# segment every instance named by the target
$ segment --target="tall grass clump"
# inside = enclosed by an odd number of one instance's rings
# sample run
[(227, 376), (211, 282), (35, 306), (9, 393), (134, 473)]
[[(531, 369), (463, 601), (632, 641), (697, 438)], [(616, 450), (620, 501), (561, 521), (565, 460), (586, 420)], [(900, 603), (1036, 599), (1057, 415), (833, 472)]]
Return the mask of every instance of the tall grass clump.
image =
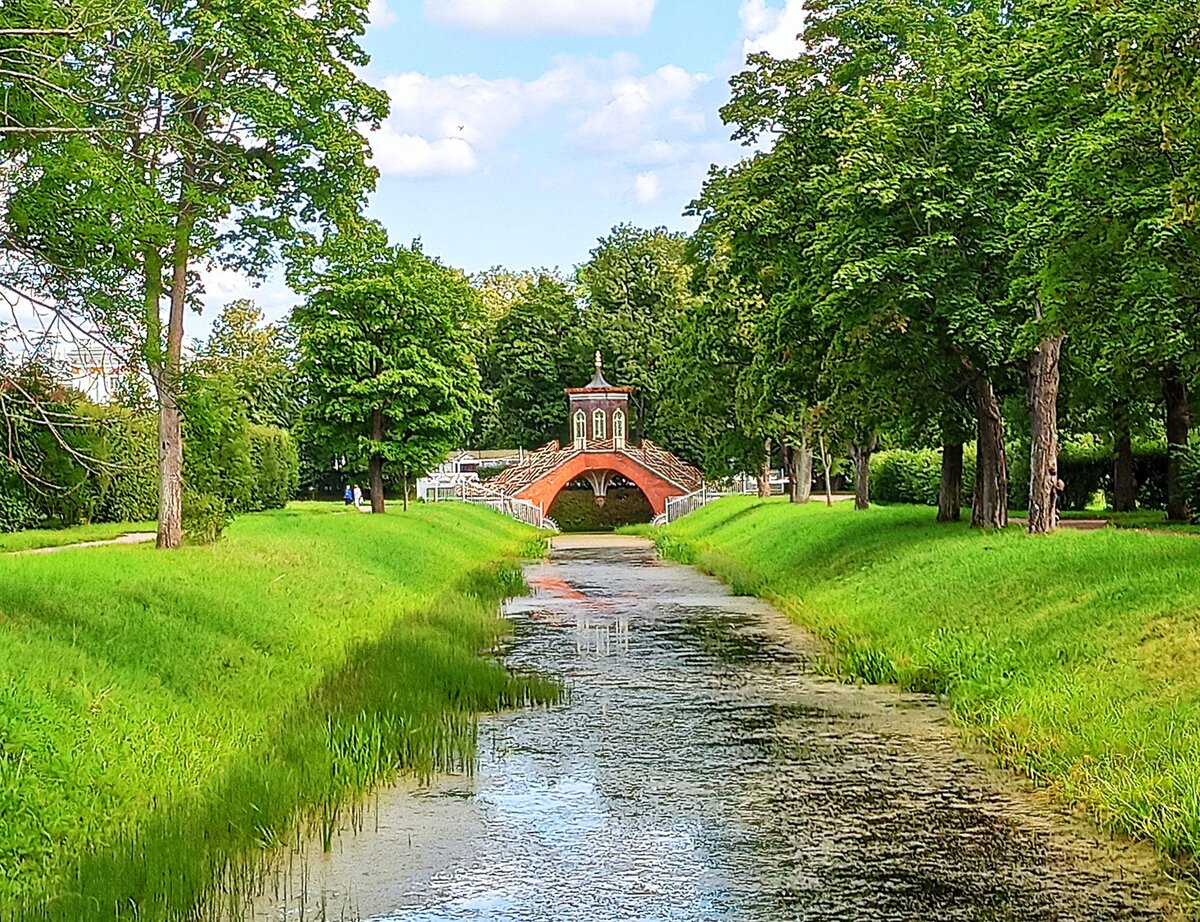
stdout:
[(0, 918), (33, 920), (186, 919), (216, 917), (254, 889), (263, 851), (304, 827), (326, 834), (370, 787), (400, 770), (426, 774), (471, 762), (477, 712), (553, 697), (555, 690), (542, 680), (514, 676), (481, 652), (493, 648), (502, 630), (497, 602), (522, 586), (518, 568), (510, 562), (534, 538), (532, 530), (471, 506), (445, 505), (382, 518), (321, 506), (243, 517), (220, 543), (164, 555), (147, 548), (121, 546), (0, 562), (0, 776)]
[(1017, 529), (984, 535), (959, 525), (936, 525), (931, 509), (889, 506), (857, 514), (846, 504), (803, 506), (733, 497), (712, 505), (658, 533), (659, 546), (666, 555), (697, 564), (741, 590), (765, 597), (829, 641), (840, 668), (850, 676), (944, 694), (957, 720), (1000, 758), (1114, 830), (1151, 840), (1166, 854), (1193, 863), (1200, 853), (1200, 540), (1185, 536), (1111, 530), (1087, 533), (1065, 531), (1048, 538), (1032, 538)]

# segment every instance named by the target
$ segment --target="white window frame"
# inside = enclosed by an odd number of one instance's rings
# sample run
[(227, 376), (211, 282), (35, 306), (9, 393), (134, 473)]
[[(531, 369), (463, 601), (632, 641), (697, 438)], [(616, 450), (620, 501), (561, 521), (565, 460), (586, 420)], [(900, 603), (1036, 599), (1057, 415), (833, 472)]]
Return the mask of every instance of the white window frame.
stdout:
[(587, 419), (585, 411), (580, 409), (575, 413), (574, 422), (574, 441), (577, 448), (582, 448), (586, 441), (587, 433)]
[(626, 439), (626, 416), (623, 410), (618, 409), (614, 412), (612, 421), (614, 444), (619, 448), (624, 447)]
[(592, 415), (592, 438), (597, 441), (604, 441), (607, 437), (607, 415), (603, 409), (597, 408)]

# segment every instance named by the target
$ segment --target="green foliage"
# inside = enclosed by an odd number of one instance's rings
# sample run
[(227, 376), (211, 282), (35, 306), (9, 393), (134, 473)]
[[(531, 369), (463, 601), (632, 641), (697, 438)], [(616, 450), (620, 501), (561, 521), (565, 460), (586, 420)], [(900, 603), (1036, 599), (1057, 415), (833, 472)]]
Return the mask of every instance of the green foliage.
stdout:
[(225, 500), (220, 497), (188, 490), (184, 496), (182, 520), (185, 538), (190, 544), (199, 545), (213, 544), (220, 539), (224, 531), (233, 520)]
[(286, 841), (298, 820), (333, 826), (340, 807), (401, 769), (423, 773), (471, 760), (475, 713), (554, 694), (545, 684), (516, 679), (477, 651), (492, 649), (503, 625), (496, 615), (500, 586), (512, 586), (512, 569), (494, 566), (527, 546), (533, 530), (461, 503), (423, 507), (406, 518), (346, 514), (338, 503), (242, 517), (216, 545), (159, 555), (146, 546), (101, 548), (44, 556), (0, 559), (0, 608), (6, 616), (0, 660), (0, 740), (23, 751), (20, 764), (0, 758), (0, 916), (69, 922), (125, 919), (132, 904), (144, 920), (217, 917), (216, 902), (247, 895), (220, 891), (244, 882), (253, 887), (263, 845)]
[(250, 300), (237, 300), (226, 305), (215, 321), (209, 337), (198, 345), (191, 367), (193, 372), (209, 378), (222, 377), (229, 379), (231, 387), (245, 407), (249, 422), (289, 429), (298, 422), (300, 393), (295, 373), (291, 332), (284, 326), (266, 323), (262, 311)]
[(637, 419), (632, 435), (660, 440), (670, 446), (670, 432), (656, 426), (657, 407), (666, 395), (666, 364), (680, 324), (691, 307), (686, 237), (660, 228), (649, 230), (623, 224), (599, 240), (588, 261), (578, 269), (578, 287), (584, 302), (583, 321), (589, 344), (604, 352), (606, 373), (616, 385), (634, 387)]
[(253, 425), (248, 428), (251, 464), (255, 472), (255, 483), (248, 511), (284, 508), (290, 500), (296, 496), (299, 485), (299, 461), (297, 447), (290, 434), (283, 430), (268, 426)]
[(300, 369), (308, 389), (304, 421), (305, 440), (355, 459), (373, 459), (412, 479), (428, 471), (467, 435), (480, 397), (479, 375), (472, 352), (471, 327), (478, 310), (476, 295), (464, 276), (422, 253), (421, 248), (388, 247), (379, 233), (334, 241), (327, 251), (328, 271), (315, 281), (306, 302), (294, 312), (294, 321), (299, 332)]
[[(941, 452), (934, 450), (911, 451), (901, 450), (889, 450), (873, 454), (871, 461), (871, 494), (874, 501), (884, 504), (908, 504), (938, 506), (942, 463)], [(962, 494), (964, 504), (969, 504), (974, 486), (973, 451), (964, 452)]]
[(573, 289), (567, 281), (547, 273), (512, 274), (491, 272), (478, 281), (482, 298), (496, 316), (480, 359), (485, 403), (476, 424), (475, 445), (486, 448), (537, 448), (557, 438), (564, 438), (564, 389), (585, 385), (591, 376), (593, 347), (583, 329)]
[(1187, 508), (1192, 511), (1193, 522), (1200, 521), (1200, 513), (1194, 510), (1200, 510), (1200, 446), (1193, 444), (1188, 448), (1184, 457), (1180, 479)]
[(1200, 590), (1200, 541), (1114, 530), (1031, 539), (1013, 528), (981, 539), (962, 526), (936, 526), (932, 511), (899, 506), (855, 514), (848, 504), (800, 506), (737, 498), (722, 500), (665, 529), (663, 548), (674, 556), (679, 550), (731, 584), (753, 589), (831, 642), (842, 668), (852, 674), (946, 694), (954, 717), (1002, 761), (1085, 810), (1105, 827), (1152, 841), (1165, 853), (1193, 861), (1200, 853), (1200, 808), (1192, 794), (1200, 755), (1200, 683), (1195, 665), (1194, 601)]
[[(11, 395), (0, 398), (6, 412), (24, 424), (10, 431), (10, 448), (21, 469), (8, 465), (0, 471), (0, 533), (47, 523), (65, 527), (91, 522), (139, 522), (153, 520), (158, 514), (158, 429), (154, 416), (116, 406), (96, 406), (73, 392), (47, 387), (36, 393), (36, 404)], [(250, 425), (239, 394), (227, 377), (191, 378), (182, 400), (188, 465), (187, 489), (220, 499), (231, 514), (280, 507), (295, 496), (298, 480), (298, 452), (290, 434), (272, 427)]]
[(566, 489), (558, 495), (547, 514), (553, 518), (563, 532), (598, 532), (611, 531), (626, 525), (651, 522), (653, 512), (647, 500), (640, 490), (614, 488), (609, 490), (603, 506), (597, 505), (592, 489)]

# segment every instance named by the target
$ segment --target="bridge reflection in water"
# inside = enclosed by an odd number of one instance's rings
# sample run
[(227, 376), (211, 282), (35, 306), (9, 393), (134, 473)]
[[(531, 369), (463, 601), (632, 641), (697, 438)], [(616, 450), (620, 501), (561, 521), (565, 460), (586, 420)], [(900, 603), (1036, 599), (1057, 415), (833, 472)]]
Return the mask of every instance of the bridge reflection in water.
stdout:
[(1092, 834), (1066, 828), (1041, 802), (962, 754), (942, 710), (926, 697), (835, 683), (815, 673), (816, 647), (775, 612), (757, 601), (731, 597), (721, 585), (691, 569), (657, 562), (649, 546), (559, 539), (554, 559), (528, 572), (536, 594), (508, 606), (516, 632), (508, 655), (512, 665), (560, 675), (570, 692), (563, 706), (492, 716), (482, 723), (479, 761), (473, 776), (440, 779), (426, 790), (407, 785), (382, 793), (364, 833), (343, 835), (330, 855), (294, 861), (278, 883), (287, 895), (259, 903), (258, 919), (321, 918), (385, 920), (486, 920), (588, 922), (599, 920), (1153, 920), (1171, 918), (1166, 888), (1146, 853), (1098, 843)]

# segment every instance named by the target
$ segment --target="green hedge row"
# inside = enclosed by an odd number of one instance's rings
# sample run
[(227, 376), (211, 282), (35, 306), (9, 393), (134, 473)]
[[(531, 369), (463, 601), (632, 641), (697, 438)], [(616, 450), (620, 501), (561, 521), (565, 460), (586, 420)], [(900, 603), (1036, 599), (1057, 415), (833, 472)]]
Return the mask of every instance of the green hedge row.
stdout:
[[(97, 406), (76, 395), (66, 394), (53, 406), (59, 422), (54, 431), (23, 414), (29, 423), (16, 439), (18, 467), (9, 461), (0, 465), (0, 532), (45, 525), (66, 527), (91, 522), (147, 521), (156, 518), (158, 507), (158, 476), (157, 419), (152, 415), (109, 406)], [(250, 424), (240, 402), (216, 386), (193, 382), (183, 398), (186, 504), (207, 511), (206, 519), (282, 507), (297, 493), (299, 471), (298, 449), (290, 434), (281, 429)]]
[(597, 506), (593, 492), (589, 489), (568, 489), (560, 493), (546, 514), (557, 522), (563, 532), (586, 532), (609, 531), (625, 525), (647, 523), (653, 518), (653, 512), (646, 497), (637, 489), (614, 488), (609, 491), (603, 506)]
[[(892, 450), (878, 453), (871, 459), (872, 498), (879, 503), (901, 503), (937, 506), (941, 471), (941, 452), (934, 450), (918, 451)], [(1104, 446), (1085, 447), (1065, 446), (1059, 458), (1060, 476), (1065, 485), (1062, 506), (1063, 510), (1085, 510), (1100, 491), (1112, 497), (1114, 459), (1112, 449)], [(1134, 448), (1134, 465), (1140, 507), (1150, 509), (1165, 508), (1167, 459), (1165, 446), (1143, 445)], [(1021, 447), (1009, 450), (1010, 474), (1010, 504), (1012, 508), (1024, 508), (1028, 501), (1027, 495), (1029, 472), (1028, 452)], [(963, 503), (969, 505), (974, 483), (974, 452), (968, 447), (964, 462)], [(1195, 458), (1195, 508), (1200, 510), (1200, 452), (1193, 452), (1188, 459)]]

